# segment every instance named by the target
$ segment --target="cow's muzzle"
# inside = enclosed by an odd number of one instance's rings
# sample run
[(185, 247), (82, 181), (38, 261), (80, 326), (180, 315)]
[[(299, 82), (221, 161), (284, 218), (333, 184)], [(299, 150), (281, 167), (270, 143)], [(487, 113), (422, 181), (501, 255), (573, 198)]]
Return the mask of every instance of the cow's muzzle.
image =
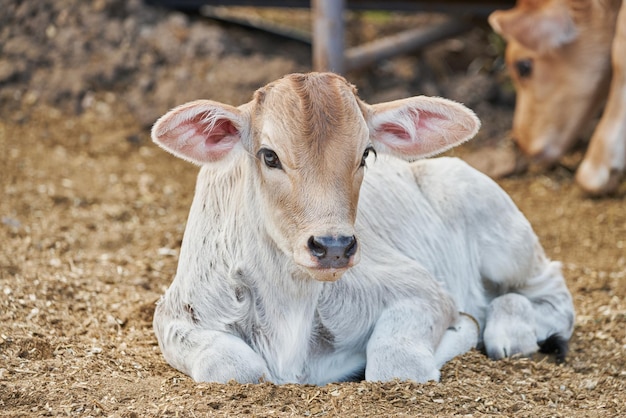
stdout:
[(311, 236), (308, 240), (308, 248), (311, 255), (317, 260), (318, 268), (329, 269), (340, 269), (349, 267), (351, 259), (357, 252), (358, 244), (355, 236), (341, 236)]

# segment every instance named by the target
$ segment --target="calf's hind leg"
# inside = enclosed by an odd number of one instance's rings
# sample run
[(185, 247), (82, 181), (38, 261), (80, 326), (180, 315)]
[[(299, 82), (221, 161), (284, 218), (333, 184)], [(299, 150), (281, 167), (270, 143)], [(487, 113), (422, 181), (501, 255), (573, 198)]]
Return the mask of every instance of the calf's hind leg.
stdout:
[(488, 308), (483, 339), (487, 353), (493, 360), (516, 355), (528, 356), (539, 350), (556, 354), (557, 361), (564, 361), (568, 348), (568, 341), (572, 334), (574, 321), (574, 309), (572, 299), (560, 271), (560, 263), (548, 262), (542, 274), (529, 280), (514, 293), (507, 293), (492, 300)]
[(488, 356), (493, 359), (500, 359), (516, 355), (529, 356), (538, 350), (537, 338), (535, 328), (533, 309), (531, 302), (524, 296), (513, 293), (508, 293), (494, 299), (489, 305), (486, 320), (486, 325), (483, 338)]

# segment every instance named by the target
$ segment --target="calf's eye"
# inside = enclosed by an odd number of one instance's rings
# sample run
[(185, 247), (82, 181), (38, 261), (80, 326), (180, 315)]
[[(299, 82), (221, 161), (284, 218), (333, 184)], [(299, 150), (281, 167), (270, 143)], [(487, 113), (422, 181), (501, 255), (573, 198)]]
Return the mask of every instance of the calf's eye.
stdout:
[(374, 153), (374, 155), (376, 155), (376, 151), (375, 150), (372, 146), (368, 146), (365, 150), (362, 157), (360, 164), (360, 167), (364, 167), (366, 164), (366, 160), (368, 157), (370, 153)]
[(515, 61), (514, 66), (518, 76), (522, 79), (530, 77), (532, 73), (532, 69), (533, 65), (532, 60), (528, 59), (523, 59), (521, 60)]
[(282, 169), (282, 165), (276, 153), (269, 149), (265, 148), (261, 148), (257, 154), (268, 168), (277, 169)]

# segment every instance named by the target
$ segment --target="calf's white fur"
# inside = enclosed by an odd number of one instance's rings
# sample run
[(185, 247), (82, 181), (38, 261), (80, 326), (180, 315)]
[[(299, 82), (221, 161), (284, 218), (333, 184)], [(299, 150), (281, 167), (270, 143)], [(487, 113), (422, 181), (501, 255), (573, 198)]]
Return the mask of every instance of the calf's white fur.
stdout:
[(461, 105), (441, 98), (417, 97), (370, 106), (359, 99), (354, 88), (339, 76), (327, 73), (291, 74), (258, 90), (252, 101), (239, 107), (203, 100), (177, 107), (158, 120), (152, 131), (154, 142), (178, 156), (201, 165), (175, 279), (155, 310), (154, 329), (166, 361), (198, 381), (327, 383), (364, 377), (369, 380), (411, 379), (420, 382), (439, 379), (442, 364), (482, 342), (491, 358), (532, 354), (543, 343), (558, 349), (563, 357), (573, 328), (574, 312), (571, 297), (560, 271), (560, 265), (547, 259), (529, 223), (496, 183), (454, 157), (407, 162), (444, 151), (474, 136), (480, 125), (474, 114)]

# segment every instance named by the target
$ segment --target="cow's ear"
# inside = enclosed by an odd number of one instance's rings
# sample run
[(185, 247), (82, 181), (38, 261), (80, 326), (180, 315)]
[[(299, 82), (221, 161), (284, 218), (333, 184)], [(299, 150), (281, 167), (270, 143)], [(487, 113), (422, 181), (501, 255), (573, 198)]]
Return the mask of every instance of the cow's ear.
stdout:
[(488, 21), (495, 32), (499, 34), (508, 41), (515, 41), (526, 48), (540, 53), (561, 47), (575, 40), (579, 33), (565, 2), (557, 2), (551, 1), (532, 9), (528, 7), (518, 7), (508, 10), (495, 11), (489, 17)]
[(244, 119), (240, 110), (231, 106), (207, 100), (201, 100), (188, 103), (175, 108), (157, 120), (152, 129), (152, 140), (166, 150), (183, 159), (198, 164), (202, 164), (222, 160), (240, 141), (244, 123)]
[(445, 151), (472, 138), (477, 132), (480, 126), (480, 121), (472, 111), (460, 104), (446, 99), (420, 96), (369, 106), (368, 124), (371, 138), (377, 149), (407, 159), (414, 159), (428, 157)]

